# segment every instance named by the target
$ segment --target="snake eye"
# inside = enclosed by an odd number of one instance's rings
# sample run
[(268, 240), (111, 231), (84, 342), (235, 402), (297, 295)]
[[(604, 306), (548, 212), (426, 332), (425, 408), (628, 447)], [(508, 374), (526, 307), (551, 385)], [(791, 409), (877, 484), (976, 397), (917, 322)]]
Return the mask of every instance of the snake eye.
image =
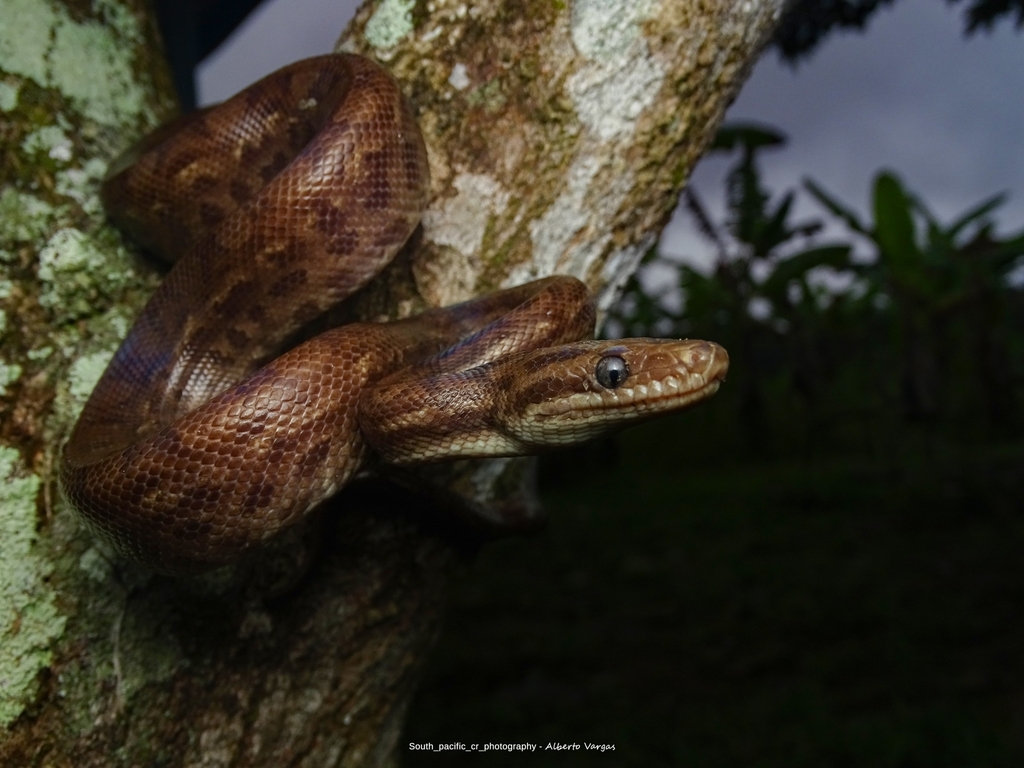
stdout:
[(628, 368), (624, 359), (617, 356), (608, 356), (600, 359), (597, 364), (595, 369), (595, 373), (598, 383), (607, 389), (616, 389), (625, 381), (629, 373)]

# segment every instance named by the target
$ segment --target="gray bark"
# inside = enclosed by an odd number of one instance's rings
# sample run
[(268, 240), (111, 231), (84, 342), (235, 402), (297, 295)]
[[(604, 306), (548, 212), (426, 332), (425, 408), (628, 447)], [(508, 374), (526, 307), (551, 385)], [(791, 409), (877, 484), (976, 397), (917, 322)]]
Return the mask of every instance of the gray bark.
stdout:
[[(157, 278), (104, 223), (95, 192), (108, 158), (174, 111), (153, 25), (142, 0), (0, 0), (0, 397), (0, 725), (0, 760), (4, 765), (103, 766), (262, 766), (381, 765), (391, 762), (418, 669), (436, 636), (446, 584), (467, 542), (447, 508), (379, 485), (349, 490), (308, 526), (240, 566), (193, 581), (160, 577), (114, 559), (82, 529), (55, 491), (54, 469), (59, 448), (98, 375)], [(375, 57), (393, 71), (417, 106), (430, 153), (433, 193), (418, 249), (409, 249), (359, 303), (359, 314), (398, 316), (552, 273), (570, 273), (588, 282), (605, 310), (667, 220), (682, 186), (776, 21), (782, 0), (576, 0), (570, 3), (383, 0), (365, 4), (339, 45)], [(526, 472), (519, 462), (460, 463), (432, 476), (472, 505), (499, 518), (528, 522), (536, 512), (518, 486)]]

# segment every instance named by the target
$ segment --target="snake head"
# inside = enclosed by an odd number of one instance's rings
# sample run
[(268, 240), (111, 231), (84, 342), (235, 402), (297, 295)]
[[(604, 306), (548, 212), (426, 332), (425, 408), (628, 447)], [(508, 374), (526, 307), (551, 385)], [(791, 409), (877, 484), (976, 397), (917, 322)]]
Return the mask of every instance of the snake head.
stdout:
[(386, 463), (403, 465), (457, 458), (524, 455), (583, 442), (613, 429), (692, 405), (716, 392), (728, 369), (728, 355), (722, 347), (710, 342), (649, 339), (630, 339), (613, 341), (584, 341), (516, 353), (470, 370), (450, 372), (421, 379), (401, 380), (368, 389), (361, 397), (359, 418), (362, 434)]
[(693, 405), (715, 393), (726, 376), (729, 362), (728, 354), (720, 345), (706, 341), (639, 338), (609, 341), (585, 341), (517, 356), (512, 369), (505, 371), (502, 380), (504, 394), (500, 411), (501, 430), (514, 440), (532, 449), (573, 445), (596, 437), (610, 430)]

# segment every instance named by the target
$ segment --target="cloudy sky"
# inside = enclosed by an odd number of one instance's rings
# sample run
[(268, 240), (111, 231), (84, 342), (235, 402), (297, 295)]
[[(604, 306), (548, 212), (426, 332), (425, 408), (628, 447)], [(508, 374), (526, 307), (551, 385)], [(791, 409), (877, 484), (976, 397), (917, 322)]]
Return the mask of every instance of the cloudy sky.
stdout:
[[(1003, 233), (1024, 229), (1024, 37), (1005, 21), (992, 33), (963, 37), (962, 5), (951, 7), (943, 0), (901, 0), (875, 14), (866, 33), (833, 35), (806, 61), (794, 68), (780, 62), (771, 50), (765, 55), (727, 115), (729, 120), (754, 120), (776, 126), (790, 137), (786, 148), (763, 155), (766, 185), (777, 192), (793, 188), (809, 175), (851, 206), (866, 214), (872, 177), (883, 167), (896, 171), (941, 220), (948, 220), (993, 193), (1006, 190), (1012, 197), (996, 216)], [(265, 4), (197, 72), (200, 102), (218, 101), (289, 61), (330, 50), (356, 7), (356, 0), (273, 0)], [(707, 246), (694, 236), (685, 215), (677, 215), (663, 236), (663, 251), (697, 264), (710, 258)], [(729, 160), (712, 156), (698, 165), (691, 182), (713, 211), (722, 211), (722, 174)], [(818, 217), (820, 210), (804, 195), (797, 213)]]

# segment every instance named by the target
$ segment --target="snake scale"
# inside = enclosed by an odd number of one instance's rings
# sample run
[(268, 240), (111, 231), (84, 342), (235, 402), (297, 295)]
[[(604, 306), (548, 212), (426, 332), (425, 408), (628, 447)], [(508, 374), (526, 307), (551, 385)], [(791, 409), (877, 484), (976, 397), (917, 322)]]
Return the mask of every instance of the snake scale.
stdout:
[(390, 261), (417, 225), (427, 202), (429, 178), (424, 143), (409, 106), (393, 79), (376, 64), (354, 55), (332, 54), (295, 63), (269, 76), (217, 107), (196, 112), (153, 134), (112, 164), (101, 194), (111, 218), (145, 247), (176, 263), (134, 324), (92, 393), (63, 452), (59, 480), (65, 496), (90, 527), (123, 555), (168, 573), (197, 571), (232, 561), (296, 521), (351, 480), (373, 454), (392, 464), (527, 454), (588, 439), (616, 426), (688, 405), (716, 392), (729, 364), (725, 351), (710, 342), (642, 339), (593, 342), (595, 311), (584, 283), (570, 277), (548, 278), (393, 323), (359, 323), (332, 329), (277, 356), (282, 345), (303, 325), (367, 283)]

